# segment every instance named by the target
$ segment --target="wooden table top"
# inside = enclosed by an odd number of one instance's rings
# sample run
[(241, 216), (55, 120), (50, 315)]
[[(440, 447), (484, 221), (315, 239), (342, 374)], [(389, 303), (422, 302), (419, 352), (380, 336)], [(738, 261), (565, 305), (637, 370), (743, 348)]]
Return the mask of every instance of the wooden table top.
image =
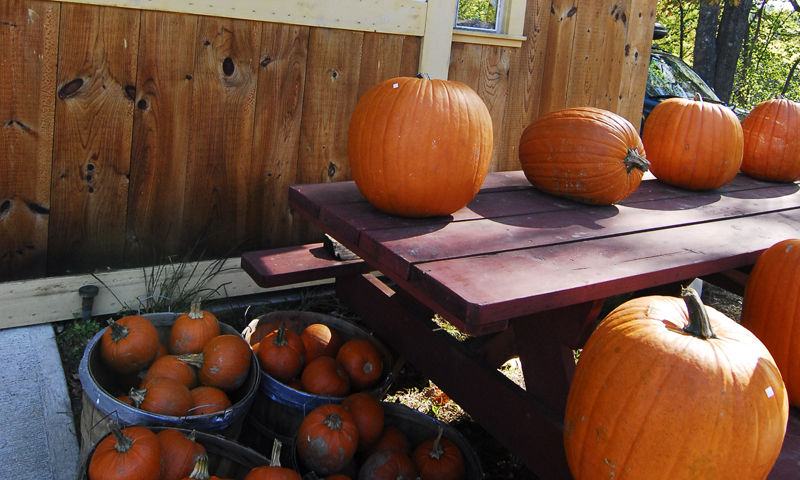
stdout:
[(289, 188), (289, 204), (378, 270), (441, 313), (467, 333), (483, 333), (504, 328), (509, 319), (564, 306), (682, 280), (753, 264), (763, 250), (786, 238), (800, 238), (800, 185), (761, 182), (739, 173), (730, 184), (711, 191), (694, 192), (672, 187), (648, 175), (632, 195), (615, 206), (591, 206), (544, 194), (531, 186), (520, 171), (490, 173), (479, 193), (467, 207), (448, 217), (409, 218), (387, 215), (375, 208), (360, 194), (354, 182), (297, 185)]

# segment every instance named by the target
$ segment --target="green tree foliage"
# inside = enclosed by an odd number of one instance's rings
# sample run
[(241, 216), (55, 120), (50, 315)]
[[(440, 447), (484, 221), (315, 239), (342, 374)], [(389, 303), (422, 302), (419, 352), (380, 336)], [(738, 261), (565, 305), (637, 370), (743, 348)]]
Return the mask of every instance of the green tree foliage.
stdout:
[[(737, 66), (731, 103), (749, 110), (757, 104), (780, 94), (796, 101), (800, 101), (800, 20), (800, 14), (789, 2), (774, 0), (755, 0), (749, 18), (748, 32)], [(699, 5), (698, 1), (660, 0), (656, 19), (668, 29), (668, 36), (656, 42), (660, 48), (682, 58), (687, 64), (692, 65)]]
[(497, 11), (496, 4), (497, 0), (461, 0), (458, 2), (457, 21), (459, 25), (484, 27), (494, 26), (496, 19)]

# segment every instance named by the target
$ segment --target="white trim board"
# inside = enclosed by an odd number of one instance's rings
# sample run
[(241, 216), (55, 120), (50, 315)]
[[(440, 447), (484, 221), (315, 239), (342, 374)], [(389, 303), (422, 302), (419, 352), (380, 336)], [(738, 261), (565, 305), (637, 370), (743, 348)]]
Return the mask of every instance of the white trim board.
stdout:
[[(144, 299), (147, 295), (143, 276), (157, 266), (96, 273), (96, 275), (108, 288), (104, 286), (90, 274), (56, 277), (0, 283), (0, 329), (70, 320), (81, 314), (82, 300), (77, 290), (83, 285), (92, 284), (100, 287), (100, 291), (93, 301), (92, 315), (112, 315), (118, 313), (122, 308), (116, 297), (122, 302), (132, 306), (139, 305), (139, 299)], [(223, 285), (212, 298), (232, 297), (332, 283), (333, 279), (268, 288), (259, 287), (240, 266), (240, 257), (224, 259), (221, 270), (206, 284), (211, 290)], [(188, 264), (192, 269), (196, 265), (196, 277), (215, 261), (210, 260)]]

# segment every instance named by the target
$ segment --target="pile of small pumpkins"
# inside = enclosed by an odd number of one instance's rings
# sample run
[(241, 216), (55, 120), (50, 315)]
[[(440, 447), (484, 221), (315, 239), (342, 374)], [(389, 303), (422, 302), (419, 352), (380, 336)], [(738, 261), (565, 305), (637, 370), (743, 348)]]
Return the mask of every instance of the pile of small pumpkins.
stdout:
[[(97, 444), (88, 465), (88, 480), (227, 480), (211, 475), (209, 471), (209, 455), (204, 446), (196, 441), (194, 431), (187, 432), (172, 428), (165, 428), (156, 433), (147, 427), (131, 426), (123, 429), (116, 422), (111, 422), (109, 426), (112, 433)], [(270, 464), (252, 468), (243, 480), (300, 480), (301, 476), (293, 470), (280, 466), (280, 441), (275, 441)]]
[(443, 437), (443, 429), (440, 425), (437, 435), (433, 435), (414, 446), (401, 428), (385, 424), (385, 413), (382, 402), (365, 392), (357, 392), (347, 396), (341, 404), (326, 404), (316, 408), (306, 415), (301, 424), (296, 437), (296, 449), (300, 461), (306, 469), (329, 480), (389, 480), (404, 479), (437, 480), (464, 480), (466, 468), (463, 452), (451, 441)]
[[(294, 389), (315, 395), (335, 397), (345, 397), (351, 393), (368, 390), (379, 383), (383, 376), (383, 359), (381, 353), (373, 343), (365, 338), (354, 338), (345, 341), (344, 336), (335, 327), (321, 323), (314, 323), (305, 327), (299, 334), (283, 324), (252, 345), (261, 370), (280, 382)], [(257, 328), (253, 335), (253, 339), (259, 338), (263, 333)]]
[(239, 335), (221, 334), (219, 323), (212, 313), (202, 310), (200, 300), (191, 303), (190, 311), (179, 315), (170, 328), (167, 346), (160, 343), (157, 328), (145, 317), (138, 315), (127, 316), (115, 321), (109, 320), (109, 326), (100, 339), (100, 354), (103, 364), (118, 377), (118, 383), (129, 393), (116, 398), (129, 405), (156, 414), (178, 417), (216, 413), (231, 407), (230, 393), (244, 384), (251, 366), (252, 351), (248, 343)]

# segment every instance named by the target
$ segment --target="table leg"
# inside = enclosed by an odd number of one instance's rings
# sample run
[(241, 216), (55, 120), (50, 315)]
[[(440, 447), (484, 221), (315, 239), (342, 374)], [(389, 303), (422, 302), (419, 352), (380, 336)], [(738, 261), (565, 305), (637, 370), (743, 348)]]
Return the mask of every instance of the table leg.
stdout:
[(429, 378), (540, 478), (546, 480), (571, 480), (563, 445), (563, 411), (552, 410), (537, 398), (516, 385), (494, 368), (486, 364), (478, 354), (441, 329), (429, 319), (422, 318), (406, 308), (406, 303), (398, 300), (399, 295), (372, 275), (361, 275), (336, 278), (337, 296), (356, 313), (384, 340)]

